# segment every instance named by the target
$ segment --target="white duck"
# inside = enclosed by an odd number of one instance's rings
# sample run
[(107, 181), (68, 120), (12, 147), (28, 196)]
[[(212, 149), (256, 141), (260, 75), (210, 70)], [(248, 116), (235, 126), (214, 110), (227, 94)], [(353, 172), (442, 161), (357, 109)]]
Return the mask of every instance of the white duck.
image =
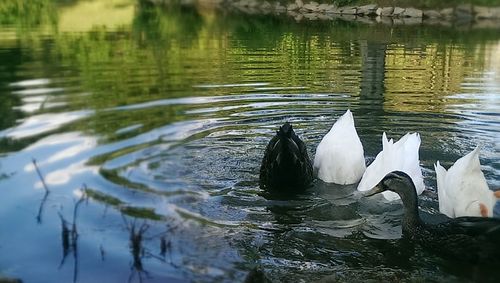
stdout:
[(452, 218), (463, 216), (476, 216), (493, 217), (493, 209), (498, 198), (500, 198), (500, 191), (494, 192), (489, 189), (485, 178), (480, 168), (479, 153), (479, 147), (476, 147), (473, 151), (464, 156), (459, 159), (447, 170), (440, 165), (439, 160), (435, 165), (440, 212)]
[(349, 184), (353, 184), (359, 181), (366, 168), (363, 147), (355, 129), (353, 116), (350, 110), (347, 110), (334, 124), (330, 130), (323, 138), (317, 147), (314, 162), (314, 171), (318, 178), (326, 182), (344, 185)]
[[(382, 143), (383, 149), (376, 157), (374, 161), (367, 167), (357, 188), (360, 191), (367, 191), (375, 186), (389, 173), (393, 171), (401, 171), (409, 175), (414, 183), (418, 195), (422, 193), (425, 188), (419, 161), (419, 149), (421, 141), (418, 133), (408, 133), (395, 143), (391, 140), (388, 140), (384, 131), (382, 138)], [(384, 191), (383, 194), (387, 200), (395, 200), (400, 198), (396, 193), (389, 191)]]

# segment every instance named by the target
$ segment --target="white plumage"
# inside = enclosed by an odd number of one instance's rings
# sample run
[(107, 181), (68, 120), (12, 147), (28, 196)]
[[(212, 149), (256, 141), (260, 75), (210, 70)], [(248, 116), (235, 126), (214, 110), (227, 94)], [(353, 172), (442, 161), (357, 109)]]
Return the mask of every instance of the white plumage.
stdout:
[[(418, 133), (408, 133), (395, 143), (391, 140), (388, 140), (384, 131), (382, 138), (382, 143), (383, 149), (376, 157), (374, 161), (367, 167), (357, 188), (360, 191), (367, 191), (371, 189), (376, 185), (389, 173), (393, 171), (402, 171), (410, 176), (416, 188), (417, 194), (421, 194), (425, 188), (419, 160), (419, 149), (421, 141)], [(386, 191), (382, 193), (387, 200), (395, 200), (400, 198), (396, 193), (390, 191)]]
[(476, 147), (473, 151), (464, 156), (459, 159), (447, 170), (440, 165), (439, 161), (434, 165), (436, 173), (436, 175), (440, 212), (452, 218), (463, 216), (484, 216), (493, 217), (493, 209), (497, 200), (494, 192), (489, 189), (485, 178), (480, 168), (479, 153), (479, 147)]
[(353, 184), (359, 181), (366, 168), (363, 147), (356, 131), (353, 116), (350, 110), (347, 110), (334, 124), (330, 130), (323, 138), (317, 147), (314, 162), (314, 170), (318, 178), (326, 182), (339, 184), (343, 185), (348, 184)]

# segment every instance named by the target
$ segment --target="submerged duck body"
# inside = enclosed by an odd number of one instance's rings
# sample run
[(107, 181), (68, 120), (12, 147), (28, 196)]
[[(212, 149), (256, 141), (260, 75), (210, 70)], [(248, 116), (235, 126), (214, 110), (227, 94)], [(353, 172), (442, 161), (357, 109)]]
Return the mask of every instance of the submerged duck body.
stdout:
[[(385, 131), (382, 136), (382, 151), (378, 154), (373, 162), (367, 167), (357, 188), (360, 191), (366, 191), (371, 189), (378, 183), (389, 173), (393, 171), (402, 171), (409, 175), (415, 185), (418, 196), (424, 191), (425, 187), (421, 170), (419, 158), (419, 149), (421, 141), (418, 133), (408, 133), (399, 140), (394, 143), (393, 139), (388, 140)], [(394, 200), (399, 199), (398, 194), (390, 191), (386, 191), (382, 193), (387, 200)]]
[(403, 203), (404, 209), (404, 214), (402, 224), (403, 237), (419, 243), (423, 246), (433, 251), (445, 256), (464, 261), (474, 263), (500, 263), (500, 219), (479, 217), (465, 217), (451, 218), (444, 222), (437, 224), (432, 224), (424, 223), (419, 216), (418, 207), (418, 198), (414, 184), (410, 176), (403, 172), (399, 171), (395, 171), (388, 174), (371, 190), (365, 193), (365, 197), (386, 191), (391, 191), (397, 193), (400, 197)]
[(495, 204), (500, 196), (500, 192), (494, 192), (489, 189), (485, 177), (480, 168), (479, 151), (479, 147), (476, 147), (473, 151), (459, 159), (447, 170), (439, 164), (439, 160), (435, 166), (440, 212), (450, 217), (471, 216), (475, 216), (492, 217)]
[(280, 127), (276, 134), (267, 145), (260, 169), (260, 187), (268, 191), (280, 193), (299, 192), (307, 189), (313, 180), (313, 168), (307, 152), (306, 145), (294, 132), (291, 124), (287, 122)]
[(317, 147), (314, 162), (314, 171), (318, 178), (328, 183), (334, 183), (343, 185), (356, 183), (360, 180), (366, 168), (363, 147), (355, 128), (354, 119), (350, 110), (347, 110), (334, 124), (330, 130), (323, 138)]

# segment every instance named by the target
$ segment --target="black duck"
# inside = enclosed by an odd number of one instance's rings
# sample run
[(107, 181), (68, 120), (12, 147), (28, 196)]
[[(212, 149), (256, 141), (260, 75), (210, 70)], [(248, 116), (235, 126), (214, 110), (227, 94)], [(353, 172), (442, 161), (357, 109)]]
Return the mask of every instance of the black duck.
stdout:
[(261, 164), (260, 173), (260, 187), (265, 190), (275, 193), (295, 193), (303, 191), (310, 185), (313, 179), (313, 168), (304, 143), (294, 132), (291, 124), (287, 122), (281, 126), (274, 137), (270, 141), (265, 150), (265, 153)]

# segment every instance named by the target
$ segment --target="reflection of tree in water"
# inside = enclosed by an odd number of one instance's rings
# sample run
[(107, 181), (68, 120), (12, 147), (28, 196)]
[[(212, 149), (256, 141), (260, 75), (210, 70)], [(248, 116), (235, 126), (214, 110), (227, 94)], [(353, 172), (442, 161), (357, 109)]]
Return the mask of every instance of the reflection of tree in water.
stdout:
[(197, 39), (199, 32), (204, 24), (203, 19), (200, 15), (197, 10), (192, 7), (182, 6), (174, 3), (163, 6), (157, 6), (145, 1), (139, 1), (138, 9), (136, 9), (137, 13), (134, 19), (132, 29), (135, 34), (137, 39), (142, 40), (160, 45), (167, 44), (174, 41), (179, 41), (183, 44), (190, 45), (193, 40)]
[[(0, 47), (3, 50), (0, 53), (0, 89), (2, 89), (12, 82), (18, 80), (17, 71), (22, 63), (22, 53), (21, 48), (16, 48)], [(0, 111), (1, 115), (0, 124), (0, 130), (15, 126), (16, 121), (24, 116), (20, 110), (16, 110), (15, 107), (21, 105), (21, 100), (19, 96), (9, 93), (9, 91), (1, 91), (3, 95), (0, 95)]]
[[(23, 69), (23, 65), (32, 60), (35, 56), (33, 46), (38, 46), (40, 39), (32, 35), (39, 35), (42, 26), (50, 25), (52, 30), (56, 30), (57, 18), (57, 10), (53, 0), (26, 0), (24, 1), (0, 1), (0, 26), (5, 25), (13, 27), (16, 33), (17, 40), (12, 42), (15, 46), (9, 46), (10, 42), (7, 39), (5, 47), (4, 39), (0, 38), (0, 72), (0, 111), (1, 115), (0, 122), (0, 130), (9, 128), (15, 125), (17, 121), (22, 119), (27, 115), (18, 108), (22, 103), (20, 96), (12, 93), (13, 87), (8, 84), (31, 78), (19, 74)], [(14, 140), (0, 137), (0, 152), (17, 151), (33, 141), (19, 140)], [(29, 43), (28, 47), (22, 44)]]
[(255, 15), (251, 17), (238, 15), (239, 16), (231, 16), (221, 17), (217, 24), (222, 27), (223, 26), (231, 30), (231, 34), (243, 44), (246, 49), (253, 50), (261, 50), (263, 46), (273, 47), (280, 42), (284, 34), (290, 31), (290, 26), (280, 18), (276, 18), (268, 16), (262, 15), (261, 16)]
[[(385, 78), (385, 60), (387, 47), (387, 43), (363, 40), (360, 42), (361, 56), (362, 60), (361, 81), (360, 85), (361, 91), (360, 95), (362, 99), (372, 99), (379, 100), (383, 99), (383, 95), (385, 90), (385, 86), (384, 82)], [(377, 105), (381, 105), (381, 103), (377, 103)]]
[[(379, 125), (383, 123), (384, 111), (384, 105), (383, 103), (385, 91), (385, 74), (386, 70), (385, 65), (387, 43), (381, 41), (367, 40), (360, 40), (359, 44), (361, 60), (360, 102), (358, 111), (364, 115), (371, 113), (370, 117), (372, 119), (370, 123)], [(371, 128), (367, 129), (369, 132), (364, 133), (364, 127), (358, 127), (357, 129), (361, 137), (362, 135), (375, 136), (379, 137), (381, 133), (377, 126), (376, 129)], [(365, 151), (370, 151), (371, 148), (378, 148), (378, 146), (367, 146), (368, 140), (364, 140)], [(375, 140), (377, 145), (379, 142), (379, 138), (370, 140)], [(358, 124), (359, 126), (362, 122), (360, 120)]]
[[(168, 52), (173, 49), (172, 45), (180, 45), (181, 49), (189, 48), (199, 39), (198, 35), (204, 24), (203, 19), (199, 14), (197, 10), (190, 6), (188, 7), (182, 6), (175, 2), (162, 6), (157, 6), (145, 1), (140, 1), (132, 26), (132, 32), (136, 40), (140, 46), (148, 46), (153, 55), (155, 65), (161, 79), (158, 82), (158, 92), (161, 94), (166, 94), (175, 80), (169, 74), (175, 69), (179, 58), (173, 56)], [(185, 70), (180, 70), (181, 74)]]
[(4, 24), (15, 25), (23, 29), (36, 27), (48, 23), (53, 24), (57, 23), (57, 11), (53, 0), (34, 0), (12, 1), (7, 0), (0, 2), (0, 24)]

